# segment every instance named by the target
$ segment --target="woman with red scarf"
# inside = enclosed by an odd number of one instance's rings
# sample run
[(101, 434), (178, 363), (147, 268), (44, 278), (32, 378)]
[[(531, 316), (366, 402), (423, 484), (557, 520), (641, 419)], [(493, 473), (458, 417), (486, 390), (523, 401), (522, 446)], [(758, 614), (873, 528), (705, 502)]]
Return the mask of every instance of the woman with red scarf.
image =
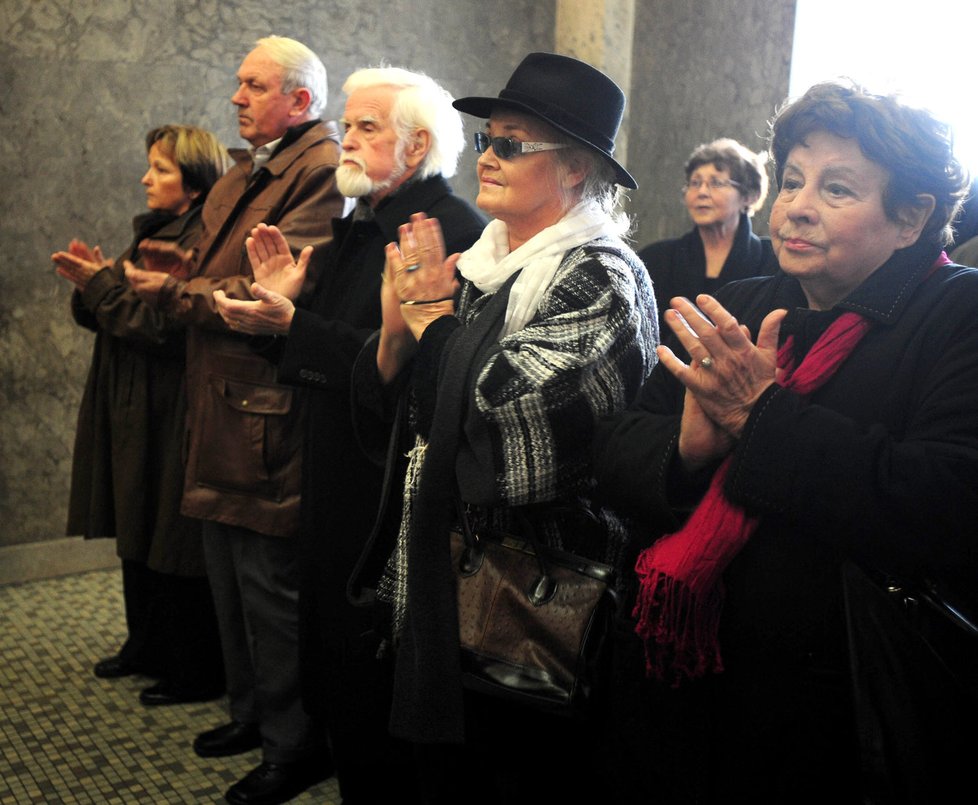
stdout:
[[(819, 84), (776, 115), (771, 146), (779, 192), (771, 213), (770, 231), (781, 272), (731, 284), (713, 296), (673, 299), (665, 320), (689, 355), (688, 364), (667, 347), (659, 347), (660, 362), (633, 408), (604, 424), (596, 440), (596, 471), (602, 492), (635, 522), (634, 573), (616, 646), (613, 754), (618, 760), (619, 801), (753, 803), (937, 800), (968, 740), (958, 737), (911, 768), (891, 760), (914, 755), (916, 730), (870, 735), (853, 669), (865, 646), (851, 628), (860, 608), (851, 598), (848, 623), (842, 576), (856, 568), (910, 584), (937, 579), (944, 594), (968, 607), (978, 564), (978, 273), (950, 263), (942, 251), (968, 180), (953, 156), (950, 131), (927, 113), (849, 85)], [(916, 700), (910, 686), (899, 702), (911, 725), (934, 719), (938, 732), (954, 737), (954, 714)]]

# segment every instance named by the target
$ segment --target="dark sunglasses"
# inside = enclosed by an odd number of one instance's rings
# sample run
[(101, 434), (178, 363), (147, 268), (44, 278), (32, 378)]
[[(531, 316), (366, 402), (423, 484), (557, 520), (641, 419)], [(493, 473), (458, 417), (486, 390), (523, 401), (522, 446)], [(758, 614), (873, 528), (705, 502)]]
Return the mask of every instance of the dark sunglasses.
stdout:
[(474, 136), (474, 148), (479, 153), (485, 153), (491, 145), (496, 156), (501, 159), (508, 160), (522, 154), (566, 148), (568, 144), (558, 143), (530, 142), (522, 142), (510, 137), (491, 137), (484, 132), (476, 132)]

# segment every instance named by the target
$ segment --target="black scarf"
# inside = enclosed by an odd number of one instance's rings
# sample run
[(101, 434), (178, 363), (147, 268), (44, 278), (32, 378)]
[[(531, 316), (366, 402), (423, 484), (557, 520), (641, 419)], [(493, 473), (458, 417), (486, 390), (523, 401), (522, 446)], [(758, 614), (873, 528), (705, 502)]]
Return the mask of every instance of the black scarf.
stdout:
[(450, 561), (449, 532), (454, 523), (456, 492), (456, 460), (466, 403), (473, 380), (483, 364), (477, 357), (497, 342), (504, 319), (510, 289), (519, 271), (507, 281), (468, 326), (456, 329), (444, 349), (437, 389), (437, 398), (419, 485), (414, 502), (408, 550), (408, 606), (405, 627), (398, 650), (391, 722), (391, 733), (419, 743), (459, 743), (465, 740), (456, 591)]

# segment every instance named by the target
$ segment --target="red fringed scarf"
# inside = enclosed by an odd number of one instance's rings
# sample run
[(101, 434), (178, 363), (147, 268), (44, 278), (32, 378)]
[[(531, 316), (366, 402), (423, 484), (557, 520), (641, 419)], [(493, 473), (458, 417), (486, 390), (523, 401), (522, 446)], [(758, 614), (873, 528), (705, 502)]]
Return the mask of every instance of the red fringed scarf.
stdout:
[[(647, 674), (678, 684), (684, 676), (694, 678), (723, 670), (717, 637), (719, 620), (723, 601), (722, 574), (753, 533), (759, 520), (725, 498), (723, 487), (732, 459), (729, 455), (715, 472), (708, 491), (681, 530), (662, 537), (640, 554), (636, 566), (640, 586), (633, 615), (637, 620), (635, 631), (645, 645)], [(826, 382), (837, 370), (870, 328), (870, 323), (855, 312), (846, 312), (833, 322), (813, 346), (800, 365), (795, 366), (792, 335), (778, 351), (779, 384), (806, 397)], [(950, 261), (943, 251), (923, 280)]]
[[(637, 620), (636, 633), (645, 643), (647, 673), (677, 684), (683, 676), (694, 678), (723, 670), (717, 637), (723, 594), (721, 575), (755, 530), (759, 518), (748, 516), (741, 507), (729, 501), (722, 491), (733, 458), (729, 455), (714, 474), (709, 489), (682, 529), (662, 537), (641, 553), (636, 564), (640, 587), (633, 615)], [(817, 340), (800, 365), (794, 366), (792, 335), (778, 351), (777, 364), (782, 371), (779, 384), (802, 395), (808, 395), (831, 377), (868, 330), (870, 323), (857, 313), (845, 312)]]

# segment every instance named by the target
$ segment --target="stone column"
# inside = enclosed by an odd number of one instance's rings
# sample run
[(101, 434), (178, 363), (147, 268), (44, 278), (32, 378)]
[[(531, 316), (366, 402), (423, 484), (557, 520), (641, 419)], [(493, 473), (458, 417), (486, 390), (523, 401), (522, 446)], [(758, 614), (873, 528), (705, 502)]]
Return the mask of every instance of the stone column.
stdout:
[[(555, 31), (555, 51), (586, 61), (606, 73), (621, 87), (628, 99), (631, 94), (632, 54), (635, 17), (635, 0), (557, 0)], [(617, 140), (615, 158), (627, 167), (627, 148), (629, 128), (629, 104), (626, 104), (625, 114)]]

